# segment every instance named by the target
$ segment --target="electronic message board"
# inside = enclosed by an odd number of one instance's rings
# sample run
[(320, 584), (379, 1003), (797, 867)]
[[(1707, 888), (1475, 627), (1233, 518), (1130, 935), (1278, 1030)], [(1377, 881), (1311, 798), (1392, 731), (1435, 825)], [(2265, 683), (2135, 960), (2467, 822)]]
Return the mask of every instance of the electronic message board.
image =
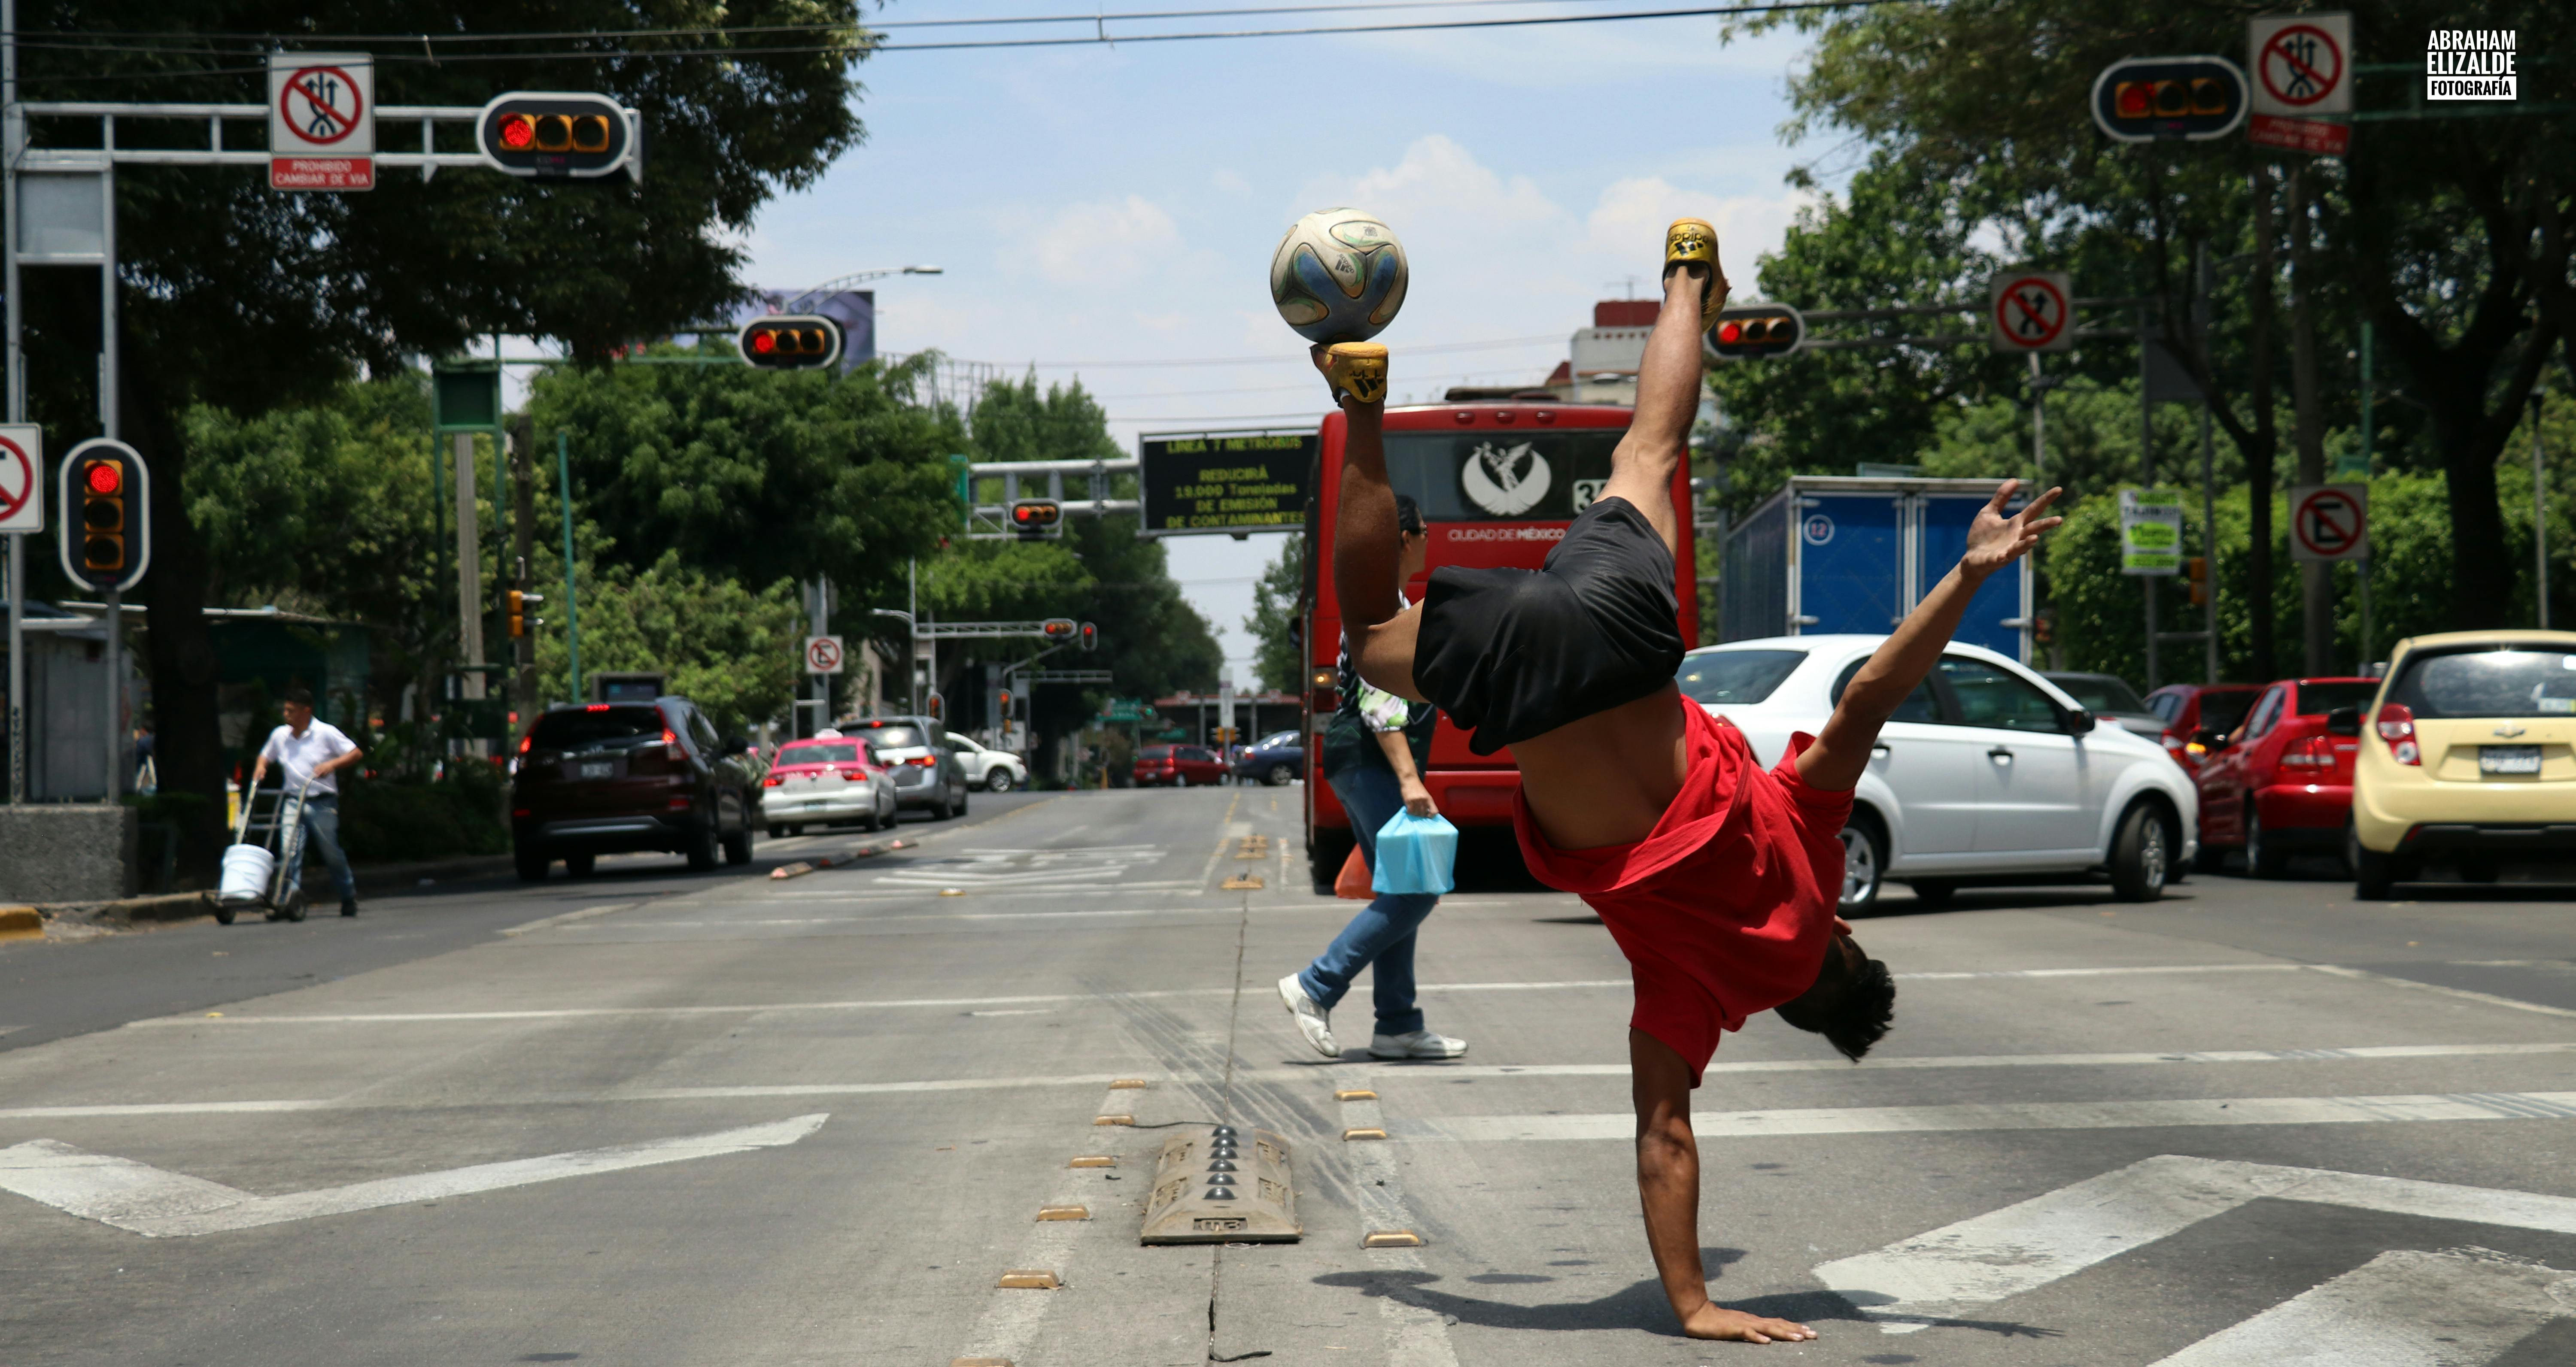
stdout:
[(1161, 536), (1296, 530), (1303, 526), (1320, 439), (1312, 429), (1299, 432), (1228, 432), (1144, 435), (1138, 440), (1142, 536)]

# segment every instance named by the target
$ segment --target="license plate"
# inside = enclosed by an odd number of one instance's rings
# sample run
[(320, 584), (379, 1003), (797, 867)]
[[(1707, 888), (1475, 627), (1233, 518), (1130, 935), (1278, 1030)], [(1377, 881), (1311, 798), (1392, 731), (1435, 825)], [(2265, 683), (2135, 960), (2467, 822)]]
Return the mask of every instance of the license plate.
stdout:
[(2536, 745), (2513, 745), (2509, 746), (2487, 745), (2480, 748), (2479, 767), (2482, 774), (2539, 774), (2541, 766), (2541, 748)]
[(613, 761), (594, 761), (580, 763), (578, 777), (584, 779), (596, 779), (613, 777), (615, 765)]

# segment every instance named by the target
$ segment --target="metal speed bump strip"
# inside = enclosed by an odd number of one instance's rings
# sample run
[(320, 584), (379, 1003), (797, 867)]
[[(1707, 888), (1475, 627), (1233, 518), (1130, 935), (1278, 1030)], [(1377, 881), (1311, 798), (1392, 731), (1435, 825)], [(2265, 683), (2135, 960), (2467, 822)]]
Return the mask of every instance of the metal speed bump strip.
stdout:
[(44, 933), (42, 915), (32, 906), (0, 907), (0, 940), (41, 937)]
[(1180, 1129), (1167, 1138), (1159, 1156), (1140, 1234), (1140, 1242), (1147, 1245), (1244, 1242), (1295, 1242), (1303, 1235), (1296, 1215), (1287, 1141), (1272, 1132), (1224, 1125), (1196, 1125)]
[(1369, 1231), (1364, 1237), (1361, 1246), (1368, 1249), (1422, 1247), (1425, 1242), (1419, 1234), (1409, 1229)]
[(917, 846), (918, 842), (898, 839), (881, 846), (862, 846), (842, 854), (818, 857), (812, 860), (795, 862), (772, 870), (769, 877), (774, 880), (792, 878), (820, 870), (847, 865), (888, 852)]
[(1135, 1116), (1131, 1113), (1097, 1114), (1092, 1122), (1094, 1126), (1132, 1126), (1136, 1124)]
[(1334, 1099), (1339, 1102), (1368, 1101), (1374, 1102), (1380, 1099), (1374, 1090), (1362, 1088), (1336, 1089)]
[(997, 1289), (1030, 1289), (1049, 1290), (1060, 1289), (1063, 1284), (1055, 1272), (1048, 1270), (1011, 1270), (1004, 1273), (997, 1282)]
[(1267, 885), (1259, 875), (1238, 875), (1227, 878), (1220, 886), (1222, 890), (1261, 890)]
[(1037, 1221), (1079, 1220), (1088, 1221), (1091, 1217), (1088, 1208), (1082, 1204), (1049, 1204), (1041, 1207), (1036, 1216)]
[(1095, 1154), (1093, 1155), (1076, 1155), (1066, 1165), (1070, 1168), (1113, 1168), (1119, 1165), (1115, 1155)]
[(1111, 1091), (1124, 1090), (1142, 1090), (1148, 1087), (1148, 1080), (1139, 1078), (1119, 1078), (1113, 1080), (1109, 1085)]
[(957, 1357), (952, 1359), (950, 1367), (1016, 1367), (1011, 1359), (998, 1357)]
[(1381, 1127), (1350, 1127), (1343, 1131), (1342, 1138), (1345, 1142), (1360, 1141), (1385, 1140), (1389, 1137), (1387, 1131)]

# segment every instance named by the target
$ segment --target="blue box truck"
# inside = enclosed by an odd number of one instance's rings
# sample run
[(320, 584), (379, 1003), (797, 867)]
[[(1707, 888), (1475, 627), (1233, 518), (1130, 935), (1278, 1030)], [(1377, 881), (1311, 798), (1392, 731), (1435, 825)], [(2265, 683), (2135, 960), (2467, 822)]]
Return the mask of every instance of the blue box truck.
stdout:
[[(1798, 476), (1729, 531), (1724, 548), (1719, 639), (1729, 641), (1802, 634), (1885, 634), (1957, 563), (1973, 518), (1992, 496), (1999, 480)], [(2030, 663), (2032, 656), (2033, 566), (2027, 556), (1980, 586), (1955, 638)]]

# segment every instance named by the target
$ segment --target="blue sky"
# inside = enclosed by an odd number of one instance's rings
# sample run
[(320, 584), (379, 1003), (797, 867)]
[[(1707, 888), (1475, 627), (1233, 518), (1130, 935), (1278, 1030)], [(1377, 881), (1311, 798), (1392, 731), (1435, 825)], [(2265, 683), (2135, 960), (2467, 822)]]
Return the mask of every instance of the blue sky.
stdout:
[[(1803, 200), (1782, 179), (1802, 153), (1782, 146), (1786, 77), (1803, 44), (1778, 36), (1722, 47), (1714, 18), (1512, 29), (956, 52), (882, 52), (859, 68), (868, 138), (809, 189), (774, 200), (744, 233), (755, 283), (796, 287), (860, 268), (930, 262), (946, 275), (880, 282), (879, 347), (900, 353), (930, 348), (1059, 383), (1077, 378), (1101, 400), (1123, 445), (1141, 431), (1313, 422), (1323, 412), (1321, 384), (1266, 297), (1266, 265), (1281, 232), (1304, 211), (1345, 202), (1378, 212), (1406, 243), (1413, 279), (1404, 313), (1388, 331), (1397, 399), (1435, 398), (1447, 384), (1536, 380), (1554, 366), (1596, 299), (1652, 292), (1664, 223), (1686, 213), (1715, 221), (1729, 274), (1744, 282)], [(1276, 537), (1173, 539), (1172, 571), (1221, 636), (1238, 678), (1248, 681), (1250, 581), (1276, 552)], [(883, 9), (879, 21), (1059, 13), (1060, 0), (956, 0)], [(1397, 13), (1164, 22), (1166, 28), (1373, 22), (1421, 15)], [(1024, 31), (893, 28), (894, 42)], [(1480, 13), (1570, 12), (1598, 6), (1558, 0)]]

